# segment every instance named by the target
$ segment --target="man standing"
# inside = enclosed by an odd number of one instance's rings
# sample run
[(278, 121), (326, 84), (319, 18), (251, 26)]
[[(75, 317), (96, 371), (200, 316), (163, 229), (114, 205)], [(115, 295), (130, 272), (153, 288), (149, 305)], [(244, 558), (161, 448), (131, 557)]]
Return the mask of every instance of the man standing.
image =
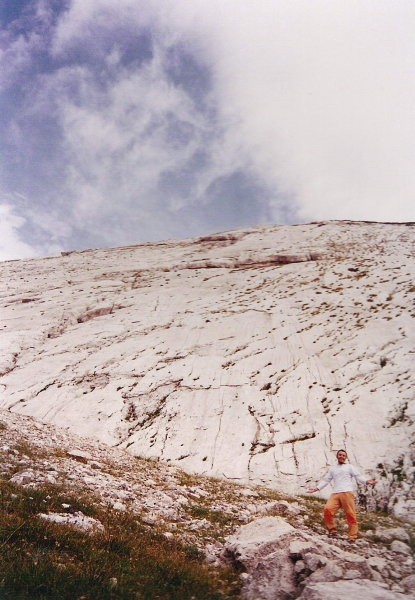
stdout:
[(354, 497), (355, 479), (363, 484), (373, 486), (377, 483), (376, 479), (367, 480), (363, 478), (355, 467), (346, 463), (347, 459), (347, 452), (343, 449), (338, 451), (336, 455), (338, 463), (336, 466), (330, 468), (327, 474), (319, 483), (316, 487), (308, 489), (308, 493), (314, 493), (322, 489), (331, 482), (333, 483), (333, 493), (327, 501), (324, 510), (324, 521), (330, 537), (336, 537), (337, 533), (335, 521), (335, 514), (341, 507), (346, 516), (349, 530), (349, 540), (354, 542), (357, 538), (358, 526), (356, 515), (355, 496)]

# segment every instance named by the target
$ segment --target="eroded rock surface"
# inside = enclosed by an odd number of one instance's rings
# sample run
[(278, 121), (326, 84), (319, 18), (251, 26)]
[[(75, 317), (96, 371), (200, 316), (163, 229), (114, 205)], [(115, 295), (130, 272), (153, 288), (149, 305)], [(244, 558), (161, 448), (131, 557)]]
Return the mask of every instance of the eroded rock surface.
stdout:
[[(367, 541), (361, 540), (354, 544), (343, 541), (336, 545), (325, 541), (322, 537), (289, 525), (282, 517), (263, 517), (243, 526), (233, 535), (228, 538), (225, 545), (224, 556), (246, 572), (243, 596), (246, 600), (288, 600), (296, 598), (318, 600), (350, 600), (351, 594), (360, 600), (388, 600), (403, 598), (404, 589), (395, 584), (390, 587), (392, 581), (399, 577), (392, 564), (403, 574), (409, 577), (413, 566), (412, 552), (407, 545), (406, 559), (397, 558), (391, 563), (389, 554), (381, 551), (378, 555), (370, 555)], [(391, 552), (397, 552), (393, 545), (405, 543), (396, 540), (392, 543)]]
[(301, 600), (349, 600), (353, 598), (360, 600), (403, 600), (409, 596), (386, 589), (377, 584), (367, 580), (360, 581), (339, 581), (332, 583), (320, 583), (308, 585), (300, 597)]
[(306, 225), (241, 230), (192, 240), (72, 253), (53, 258), (1, 263), (0, 406), (53, 423), (139, 455), (175, 463), (188, 471), (270, 486), (299, 494), (321, 477), (332, 462), (334, 449), (346, 446), (352, 461), (369, 476), (380, 480), (375, 492), (360, 498), (370, 506), (384, 507), (403, 517), (415, 519), (413, 363), (414, 339), (414, 224), (325, 222)]

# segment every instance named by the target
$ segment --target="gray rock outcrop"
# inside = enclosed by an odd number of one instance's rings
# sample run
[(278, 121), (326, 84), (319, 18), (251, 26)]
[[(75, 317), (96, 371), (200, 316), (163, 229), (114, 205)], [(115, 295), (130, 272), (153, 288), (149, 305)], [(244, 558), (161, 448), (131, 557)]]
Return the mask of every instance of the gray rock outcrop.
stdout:
[[(232, 536), (227, 539), (225, 546), (225, 557), (245, 571), (243, 598), (247, 600), (287, 600), (299, 597), (309, 600), (350, 600), (352, 593), (357, 600), (388, 600), (403, 598), (402, 591), (390, 590), (389, 586), (394, 586), (394, 579), (387, 579), (386, 560), (379, 556), (367, 557), (352, 549), (362, 549), (363, 541), (351, 546), (348, 542), (345, 549), (324, 541), (322, 537), (317, 535), (313, 536), (306, 532), (293, 527), (280, 517), (263, 517), (243, 526)], [(404, 555), (408, 557), (411, 553), (410, 547), (396, 539), (392, 544), (401, 544), (409, 551)]]

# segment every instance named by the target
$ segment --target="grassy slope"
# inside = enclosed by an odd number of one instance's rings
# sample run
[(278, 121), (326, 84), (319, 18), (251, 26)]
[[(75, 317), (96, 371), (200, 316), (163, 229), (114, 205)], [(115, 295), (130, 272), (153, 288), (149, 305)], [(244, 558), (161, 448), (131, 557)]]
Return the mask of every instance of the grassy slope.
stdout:
[[(179, 543), (167, 540), (163, 535), (146, 530), (133, 514), (118, 513), (71, 492), (55, 486), (48, 486), (35, 490), (3, 482), (1, 486), (0, 505), (0, 581), (2, 598), (25, 598), (82, 600), (147, 598), (152, 599), (204, 599), (237, 598), (239, 594), (238, 574), (229, 568), (215, 569), (206, 565), (195, 548), (183, 546)], [(70, 504), (73, 510), (78, 510), (101, 521), (105, 527), (105, 533), (92, 535), (78, 531), (71, 527), (47, 522), (36, 516), (39, 512), (62, 511), (62, 503)]]
[[(219, 544), (240, 525), (239, 513), (249, 500), (240, 496), (241, 486), (224, 481), (178, 472), (178, 482), (191, 501), (184, 508), (185, 517), (176, 526), (174, 536), (166, 537), (166, 525), (156, 524), (150, 527), (142, 519), (145, 513), (123, 512), (112, 509), (90, 491), (72, 483), (68, 486), (42, 485), (34, 489), (13, 484), (8, 481), (12, 472), (22, 471), (21, 460), (22, 455), (40, 465), (42, 459), (66, 453), (62, 450), (41, 448), (22, 439), (10, 448), (7, 471), (0, 479), (0, 597), (8, 600), (33, 599), (63, 600), (202, 599), (235, 599), (240, 597), (241, 581), (239, 574), (232, 566), (219, 568), (207, 564), (200, 549), (216, 540)], [(310, 496), (293, 498), (259, 486), (255, 490), (255, 501), (278, 506), (265, 512), (269, 515), (282, 515), (293, 525), (318, 534), (325, 533), (322, 521), (322, 500)], [(70, 509), (98, 519), (105, 526), (105, 532), (92, 534), (80, 532), (69, 526), (44, 521), (37, 514), (63, 511), (62, 504), (70, 505)], [(359, 517), (361, 532), (382, 526), (391, 527), (405, 524), (382, 513), (362, 513)], [(294, 502), (301, 507), (302, 521), (293, 513), (278, 513), (279, 500)], [(209, 522), (209, 527), (193, 530), (189, 527), (196, 520)], [(194, 485), (204, 489), (205, 495), (196, 499), (190, 491)], [(137, 468), (148, 468), (148, 462), (137, 458)], [(0, 422), (1, 433), (8, 434), (8, 427)], [(372, 535), (368, 540), (375, 545), (381, 542)], [(10, 462), (12, 455), (17, 457), (14, 467)], [(347, 528), (340, 518), (340, 530)], [(13, 439), (9, 429), (9, 443)], [(0, 462), (7, 460), (0, 454)]]

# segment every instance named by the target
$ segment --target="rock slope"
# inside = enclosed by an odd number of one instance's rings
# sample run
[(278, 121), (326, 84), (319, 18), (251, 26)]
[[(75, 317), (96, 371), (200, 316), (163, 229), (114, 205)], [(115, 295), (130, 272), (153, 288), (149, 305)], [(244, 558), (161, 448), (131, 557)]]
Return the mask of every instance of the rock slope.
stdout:
[[(246, 486), (199, 476), (190, 476), (174, 465), (135, 458), (125, 451), (116, 449), (47, 424), (41, 424), (32, 418), (0, 410), (0, 480), (31, 488), (46, 486), (67, 486), (119, 511), (130, 511), (147, 527), (155, 529), (165, 537), (198, 547), (212, 564), (232, 564), (243, 581), (242, 597), (248, 600), (287, 600), (296, 598), (320, 600), (349, 598), (351, 593), (360, 600), (398, 600), (414, 597), (413, 553), (410, 542), (415, 533), (414, 527), (381, 515), (360, 515), (363, 537), (353, 545), (342, 539), (332, 540), (327, 538), (321, 525), (321, 504), (310, 498), (284, 496), (261, 486)], [(105, 529), (102, 523), (81, 513), (74, 513), (70, 504), (62, 504), (62, 511), (39, 513), (40, 518), (60, 523), (62, 527), (77, 527), (92, 533)]]
[(240, 230), (191, 240), (65, 254), (56, 258), (2, 262), (0, 388), (0, 406), (129, 450), (131, 454), (170, 461), (191, 472), (268, 485), (297, 494), (319, 479), (333, 460), (333, 450), (345, 446), (353, 463), (381, 481), (371, 502), (415, 520), (413, 364), (414, 342), (414, 225), (349, 222), (324, 222), (306, 225)]

